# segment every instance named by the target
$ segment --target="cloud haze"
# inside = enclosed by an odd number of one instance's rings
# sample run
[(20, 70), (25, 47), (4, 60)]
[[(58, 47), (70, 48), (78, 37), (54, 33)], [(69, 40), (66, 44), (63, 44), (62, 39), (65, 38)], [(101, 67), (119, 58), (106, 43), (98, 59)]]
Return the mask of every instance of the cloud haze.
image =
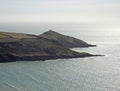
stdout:
[(61, 21), (70, 22), (107, 22), (120, 22), (120, 0), (58, 0), (60, 1), (56, 0), (0, 0), (0, 21), (3, 22), (11, 21), (20, 22), (42, 22), (40, 21), (57, 22)]

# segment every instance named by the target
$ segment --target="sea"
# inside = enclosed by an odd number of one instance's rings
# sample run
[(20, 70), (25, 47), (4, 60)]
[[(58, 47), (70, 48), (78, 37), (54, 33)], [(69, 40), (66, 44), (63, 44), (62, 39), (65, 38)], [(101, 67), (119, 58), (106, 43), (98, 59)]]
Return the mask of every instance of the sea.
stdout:
[(62, 34), (71, 36), (85, 41), (88, 43), (97, 45), (97, 47), (81, 48), (76, 48), (70, 49), (80, 52), (86, 52), (94, 54), (101, 54), (106, 56), (98, 57), (75, 58), (69, 59), (62, 59), (42, 61), (38, 60), (39, 61), (31, 61), (4, 63), (0, 63), (0, 91), (120, 91), (120, 24), (115, 24), (93, 23), (75, 23), (63, 22), (65, 23), (59, 22), (60, 23), (52, 22), (39, 22), (35, 23), (0, 23), (0, 31), (7, 32), (15, 32), (33, 34), (39, 35), (51, 29)]

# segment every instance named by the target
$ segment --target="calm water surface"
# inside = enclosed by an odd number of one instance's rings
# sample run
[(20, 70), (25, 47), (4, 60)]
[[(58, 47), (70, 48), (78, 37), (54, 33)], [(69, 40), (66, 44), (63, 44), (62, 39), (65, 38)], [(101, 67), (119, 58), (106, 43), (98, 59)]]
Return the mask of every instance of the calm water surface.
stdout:
[[(0, 31), (10, 31), (15, 32), (13, 31), (21, 32), (39, 34), (51, 28), (61, 33), (66, 34), (85, 40), (90, 43), (99, 45), (97, 47), (87, 48), (79, 49), (81, 48), (76, 48), (72, 49), (81, 52), (87, 52), (95, 54), (103, 54), (106, 56), (102, 57), (95, 57), (83, 58), (71, 59), (67, 59), (49, 60), (44, 62), (38, 61), (40, 60), (33, 62), (23, 62), (1, 63), (0, 66), (0, 91), (120, 91), (120, 29), (119, 25), (99, 25), (83, 24), (85, 25), (77, 24), (47, 24), (41, 23), (39, 24), (30, 24), (32, 25), (26, 24), (0, 24)], [(34, 28), (34, 33), (33, 31)]]

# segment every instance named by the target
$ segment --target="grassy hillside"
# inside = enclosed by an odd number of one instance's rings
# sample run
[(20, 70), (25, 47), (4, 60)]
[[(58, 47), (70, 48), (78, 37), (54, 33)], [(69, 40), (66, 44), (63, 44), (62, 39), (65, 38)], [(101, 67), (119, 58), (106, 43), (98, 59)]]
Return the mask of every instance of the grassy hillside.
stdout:
[(88, 44), (88, 43), (82, 40), (68, 36), (60, 34), (60, 33), (55, 32), (51, 30), (49, 31), (44, 33), (39, 36), (52, 40), (53, 40), (58, 42), (66, 47), (70, 48), (77, 47), (91, 47), (96, 45), (94, 45)]
[(21, 33), (17, 33), (5, 32), (0, 32), (0, 42), (9, 42), (16, 41), (20, 39), (27, 38), (36, 38), (38, 36), (34, 35)]

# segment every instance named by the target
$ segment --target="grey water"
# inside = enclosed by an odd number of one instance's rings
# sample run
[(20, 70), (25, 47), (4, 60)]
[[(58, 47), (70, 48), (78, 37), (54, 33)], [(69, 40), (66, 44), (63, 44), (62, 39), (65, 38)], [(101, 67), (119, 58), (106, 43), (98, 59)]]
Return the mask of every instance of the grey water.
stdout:
[(75, 48), (71, 49), (80, 52), (87, 52), (95, 54), (102, 54), (106, 56), (100, 57), (93, 57), (66, 59), (49, 60), (44, 62), (37, 60), (39, 61), (27, 62), (23, 62), (1, 63), (0, 66), (0, 91), (120, 91), (120, 25), (118, 24), (93, 24), (71, 23), (0, 23), (0, 31), (15, 32), (21, 32), (25, 33), (36, 34), (38, 35), (50, 29), (54, 29), (53, 30), (63, 34), (72, 36), (84, 40), (89, 43), (98, 45), (96, 46), (98, 47), (82, 48)]

